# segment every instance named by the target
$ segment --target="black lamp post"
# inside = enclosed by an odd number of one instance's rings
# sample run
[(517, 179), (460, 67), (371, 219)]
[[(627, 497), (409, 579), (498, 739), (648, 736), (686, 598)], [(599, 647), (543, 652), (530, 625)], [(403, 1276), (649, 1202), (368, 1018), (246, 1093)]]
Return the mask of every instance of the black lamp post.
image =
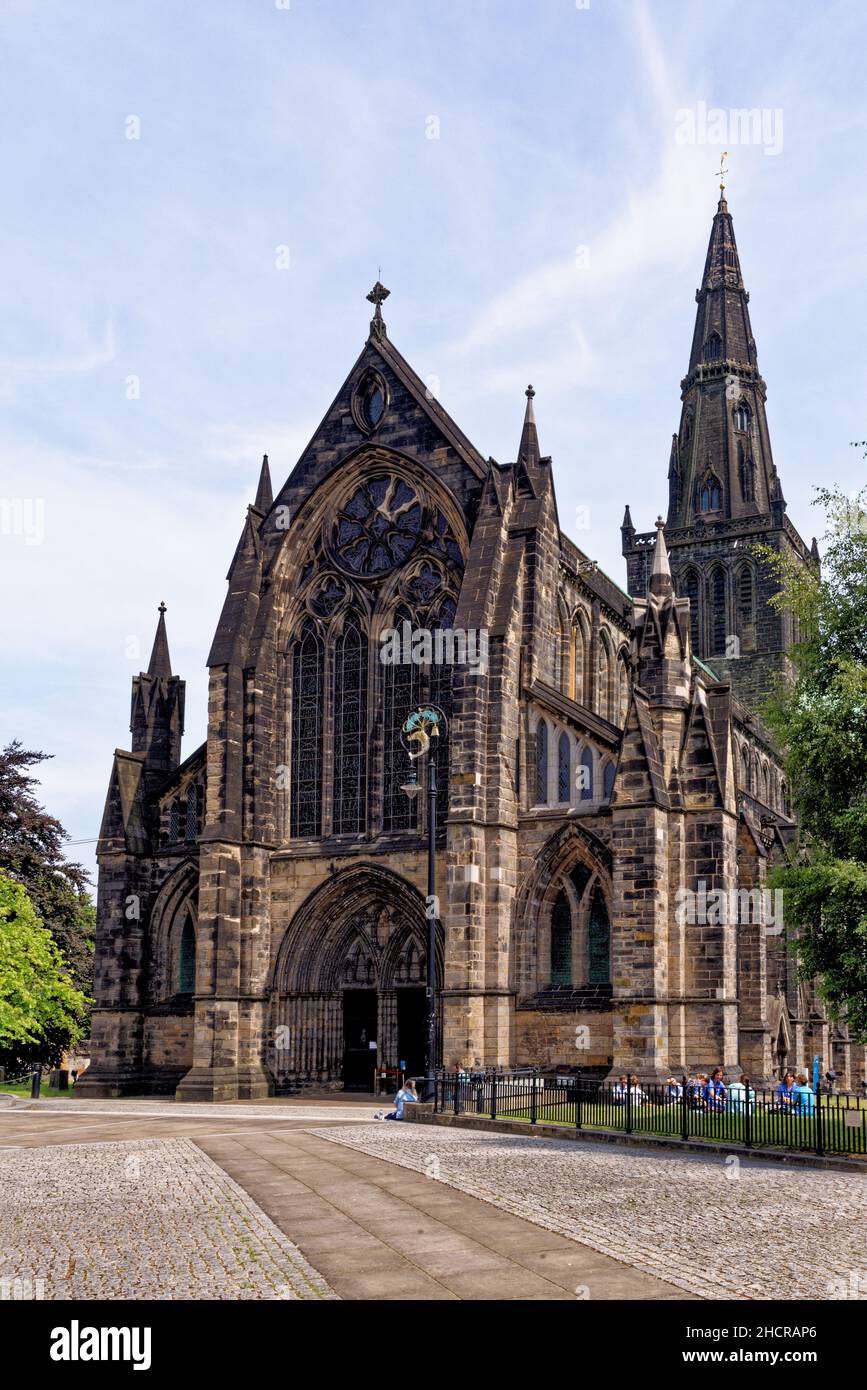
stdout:
[(421, 790), (416, 771), (416, 762), (423, 754), (427, 753), (427, 799), (428, 883), (426, 905), (428, 929), (426, 985), (427, 1019), (426, 1050), (426, 1099), (433, 1099), (435, 1085), (436, 1049), (436, 952), (439, 915), (437, 911), (436, 870), (437, 783), (435, 752), (446, 737), (447, 723), (445, 716), (436, 706), (425, 705), (412, 712), (402, 727), (401, 737), (410, 759), (410, 768), (402, 789), (413, 801)]

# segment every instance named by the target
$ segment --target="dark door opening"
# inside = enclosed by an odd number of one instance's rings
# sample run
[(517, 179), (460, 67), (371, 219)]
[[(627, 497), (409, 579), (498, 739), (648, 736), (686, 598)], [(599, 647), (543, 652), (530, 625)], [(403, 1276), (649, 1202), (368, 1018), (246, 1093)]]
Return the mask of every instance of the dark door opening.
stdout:
[(397, 1010), (399, 1065), (404, 1063), (407, 1076), (419, 1077), (425, 1075), (425, 1062), (427, 1018), (426, 990), (422, 988), (401, 988), (396, 991)]
[(344, 1056), (343, 1067), (344, 1089), (372, 1090), (374, 1073), (377, 1057), (376, 1048), (369, 1045), (377, 1041), (377, 990), (357, 989), (345, 989), (343, 993)]

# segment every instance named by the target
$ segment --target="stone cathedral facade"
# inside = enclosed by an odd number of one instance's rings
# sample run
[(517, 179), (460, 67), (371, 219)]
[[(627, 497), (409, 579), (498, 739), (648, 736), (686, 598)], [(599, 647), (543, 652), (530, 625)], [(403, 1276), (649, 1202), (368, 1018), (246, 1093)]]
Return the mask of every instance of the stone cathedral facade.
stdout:
[[(76, 1092), (103, 1095), (169, 1092), (183, 1099), (247, 1099), (309, 1087), (371, 1087), (374, 1067), (423, 1068), (427, 921), (424, 804), (401, 791), (408, 765), (399, 728), (419, 702), (435, 701), (449, 716), (449, 739), (438, 751), (442, 813), (437, 831), (439, 1061), (448, 1067), (535, 1064), (602, 1077), (628, 1069), (648, 1080), (719, 1064), (768, 1080), (818, 1054), (847, 1081), (865, 1074), (844, 1029), (829, 1024), (813, 989), (799, 981), (779, 923), (758, 890), (795, 831), (782, 770), (757, 712), (794, 639), (790, 620), (769, 608), (770, 579), (751, 547), (757, 541), (818, 564), (789, 519), (770, 447), (764, 397), (730, 214), (722, 197), (713, 223), (669, 468), (667, 521), (639, 534), (627, 509), (622, 531), (629, 595), (560, 531), (550, 457), (541, 455), (531, 387), (515, 462), (482, 457), (387, 338), (379, 284), (368, 341), (279, 495), (273, 497), (267, 457), (229, 569), (227, 594), (211, 647), (207, 742), (183, 759), (184, 683), (172, 670), (162, 606), (150, 666), (132, 681), (131, 751), (116, 751), (100, 834), (94, 1062)], [(420, 659), (383, 663), (384, 639), (391, 631), (443, 635), (440, 662), (422, 642)], [(457, 638), (483, 633), (486, 659), (473, 662)], [(706, 909), (706, 901), (741, 903), (751, 893), (749, 912)]]

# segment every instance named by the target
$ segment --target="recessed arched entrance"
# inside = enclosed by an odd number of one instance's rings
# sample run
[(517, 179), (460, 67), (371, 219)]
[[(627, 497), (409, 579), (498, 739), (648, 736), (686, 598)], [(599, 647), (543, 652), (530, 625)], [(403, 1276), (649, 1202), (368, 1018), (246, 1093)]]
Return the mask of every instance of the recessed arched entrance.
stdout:
[[(345, 869), (313, 893), (293, 917), (280, 946), (273, 973), (267, 1062), (279, 1094), (307, 1085), (343, 1086), (347, 1089), (371, 1090), (375, 1071), (403, 1069), (418, 1076), (424, 1070), (426, 1031), (426, 924), (422, 894), (392, 871), (368, 864)], [(441, 947), (437, 964), (437, 981), (441, 979)]]

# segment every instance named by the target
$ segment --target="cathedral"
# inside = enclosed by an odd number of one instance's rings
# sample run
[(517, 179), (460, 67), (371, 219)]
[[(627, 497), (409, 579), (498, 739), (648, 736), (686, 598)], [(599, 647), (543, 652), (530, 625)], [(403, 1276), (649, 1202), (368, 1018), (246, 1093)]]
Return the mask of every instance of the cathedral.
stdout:
[[(796, 638), (791, 618), (768, 604), (775, 587), (755, 544), (819, 564), (791, 522), (773, 460), (761, 377), (730, 212), (723, 192), (712, 225), (668, 475), (667, 517), (638, 532), (627, 507), (621, 530), (628, 594), (560, 531), (551, 460), (541, 452), (530, 387), (515, 462), (482, 457), (390, 341), (381, 310), (388, 291), (377, 282), (368, 340), (313, 437), (275, 498), (266, 456), (229, 570), (228, 589), (210, 649), (207, 741), (182, 759), (185, 683), (172, 669), (163, 604), (148, 669), (132, 680), (131, 750), (115, 752), (100, 834), (93, 1063), (75, 1090), (93, 1096), (169, 1093), (183, 1100), (253, 1098), (311, 1088), (371, 1089), (375, 1069), (424, 1070), (428, 915), (436, 916), (437, 1062), (447, 1067), (534, 1066), (602, 1078), (628, 1070), (649, 1081), (720, 1064), (764, 1083), (819, 1056), (846, 1084), (864, 1075), (864, 1059), (798, 973), (766, 877), (795, 834), (783, 769), (759, 711)], [(439, 781), (436, 895), (427, 896), (426, 798), (409, 798), (402, 724), (425, 701), (444, 711), (449, 732), (434, 754)], [(428, 638), (417, 646), (390, 640), (397, 631)]]

